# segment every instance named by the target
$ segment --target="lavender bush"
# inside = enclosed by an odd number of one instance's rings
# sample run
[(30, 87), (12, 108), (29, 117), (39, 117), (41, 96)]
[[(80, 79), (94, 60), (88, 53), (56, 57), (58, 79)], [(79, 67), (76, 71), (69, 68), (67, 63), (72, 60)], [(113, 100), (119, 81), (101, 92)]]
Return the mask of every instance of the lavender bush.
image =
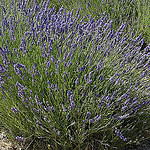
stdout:
[(11, 140), (16, 139), (29, 147), (33, 146), (35, 142), (39, 142), (39, 146), (45, 143), (45, 149), (103, 149), (107, 148), (112, 149), (119, 149), (124, 147), (125, 145), (139, 142), (149, 137), (150, 118), (149, 114), (150, 90), (149, 76), (150, 60), (149, 45), (141, 53), (141, 47), (144, 41), (141, 34), (137, 36), (132, 28), (130, 32), (124, 32), (128, 23), (124, 23), (115, 31), (112, 27), (113, 22), (105, 13), (101, 14), (101, 18), (95, 22), (91, 16), (88, 22), (83, 21), (80, 14), (80, 8), (73, 17), (74, 10), (67, 13), (63, 6), (56, 13), (55, 8), (48, 8), (50, 1), (38, 4), (32, 2), (30, 7), (26, 8), (26, 4), (22, 2), (16, 6), (15, 3), (10, 4), (9, 10), (3, 8), (1, 26), (1, 45), (0, 50), (1, 54), (0, 61), (0, 114), (1, 122), (9, 132), (8, 135)]

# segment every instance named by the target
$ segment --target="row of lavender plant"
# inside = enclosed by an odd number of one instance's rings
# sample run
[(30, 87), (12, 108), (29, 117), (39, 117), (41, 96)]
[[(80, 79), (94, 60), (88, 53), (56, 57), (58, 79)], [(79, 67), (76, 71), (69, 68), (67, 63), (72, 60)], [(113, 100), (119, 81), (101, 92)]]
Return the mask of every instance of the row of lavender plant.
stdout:
[[(82, 10), (82, 16), (86, 15), (86, 13), (90, 14), (91, 15), (96, 18), (97, 18), (97, 14), (99, 14), (99, 12), (103, 12), (106, 11), (106, 13), (114, 22), (112, 26), (116, 29), (122, 22), (127, 22), (130, 26), (134, 27), (136, 32), (139, 34), (142, 32), (143, 32), (145, 39), (145, 44), (146, 42), (147, 46), (150, 41), (150, 25), (149, 27), (150, 21), (150, 1), (136, 0), (92, 0), (87, 0), (89, 1), (83, 0), (76, 0), (72, 1), (62, 0), (63, 1), (59, 1), (68, 7), (66, 8), (79, 8), (79, 6)], [(65, 3), (69, 3), (68, 5)]]
[[(86, 17), (85, 18), (84, 20), (87, 20), (88, 16), (86, 16), (87, 13), (93, 17), (93, 18), (98, 19), (98, 14), (103, 12), (106, 11), (106, 14), (114, 21), (112, 25), (114, 29), (117, 29), (119, 25), (120, 26), (122, 22), (127, 22), (130, 26), (134, 27), (136, 32), (141, 33), (142, 31), (145, 38), (145, 44), (147, 45), (150, 41), (150, 30), (149, 26), (150, 22), (150, 14), (149, 16), (150, 8), (150, 1), (136, 0), (90, 0), (65, 0), (54, 0), (53, 2), (54, 6), (55, 4), (57, 9), (61, 7), (62, 3), (67, 9), (76, 9), (81, 8), (81, 15)], [(37, 0), (38, 4), (41, 0)], [(51, 7), (52, 6), (51, 3), (50, 6)], [(128, 30), (128, 29), (129, 28), (125, 29)], [(144, 46), (143, 46), (144, 48), (146, 47)]]
[(128, 23), (123, 23), (115, 32), (112, 27), (113, 21), (109, 19), (105, 13), (101, 14), (101, 18), (95, 21), (91, 16), (88, 22), (84, 22), (79, 9), (73, 17), (74, 10), (66, 14), (66, 9), (62, 6), (60, 10), (56, 13), (55, 8), (49, 9), (49, 5), (50, 1), (38, 4), (33, 1), (27, 10), (27, 1), (18, 4), (12, 3), (8, 9), (3, 6), (1, 29), (2, 46), (0, 48), (1, 55), (0, 64), (0, 87), (1, 91), (0, 100), (0, 117), (5, 128), (10, 130), (9, 138), (15, 138), (23, 142), (30, 141), (34, 138), (39, 139), (49, 145), (51, 149), (75, 149), (96, 148), (103, 149), (107, 147), (111, 148), (115, 147), (120, 148), (127, 144), (136, 143), (147, 138), (150, 123), (149, 110), (150, 93), (149, 82), (149, 77), (150, 59), (149, 54), (150, 45), (141, 52), (141, 47), (144, 41), (141, 35), (135, 35), (133, 30), (130, 32), (124, 32)]

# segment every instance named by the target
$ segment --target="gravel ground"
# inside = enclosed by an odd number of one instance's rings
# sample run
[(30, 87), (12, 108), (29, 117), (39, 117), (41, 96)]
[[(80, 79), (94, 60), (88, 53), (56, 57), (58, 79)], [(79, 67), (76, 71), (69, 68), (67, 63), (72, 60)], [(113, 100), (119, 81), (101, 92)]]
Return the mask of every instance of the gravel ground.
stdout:
[(24, 150), (21, 148), (22, 147), (17, 144), (12, 144), (7, 138), (4, 132), (2, 130), (0, 133), (0, 150)]

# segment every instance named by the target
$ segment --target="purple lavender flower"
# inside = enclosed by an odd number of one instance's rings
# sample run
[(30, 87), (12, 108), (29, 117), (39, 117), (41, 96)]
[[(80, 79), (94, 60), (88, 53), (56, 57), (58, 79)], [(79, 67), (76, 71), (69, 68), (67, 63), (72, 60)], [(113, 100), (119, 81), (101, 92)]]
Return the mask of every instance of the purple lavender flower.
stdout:
[(115, 133), (119, 134), (119, 130), (117, 130), (119, 129), (115, 130)]
[(127, 141), (127, 137), (126, 139), (122, 134), (119, 129), (116, 129), (115, 132), (115, 134), (116, 132), (118, 137), (119, 135), (120, 139), (123, 139), (123, 141)]
[(97, 71), (98, 71), (102, 68), (101, 61), (101, 59), (97, 65)]
[(104, 79), (102, 74), (100, 77), (101, 82), (103, 79)]
[(124, 106), (120, 109), (123, 111), (126, 111), (124, 110), (129, 107), (126, 106)]
[(92, 123), (94, 123), (95, 118), (94, 120), (94, 118), (89, 121)]
[(18, 113), (19, 111), (14, 107), (11, 108), (11, 109), (14, 113)]
[(84, 80), (87, 80), (87, 74), (84, 75)]
[(89, 80), (91, 80), (91, 77), (94, 71), (91, 71), (89, 74)]
[(87, 112), (87, 114), (88, 120), (91, 116), (91, 113), (89, 112)]
[(86, 66), (80, 68), (80, 72), (83, 71), (84, 71), (84, 70)]
[(55, 59), (53, 55), (51, 58), (51, 59), (53, 63), (55, 63)]
[(70, 108), (75, 107), (75, 105), (74, 101), (71, 101), (71, 103)]
[(60, 131), (58, 131), (57, 134), (60, 135)]
[(24, 141), (24, 138), (22, 137), (17, 136), (16, 139), (20, 141)]
[(41, 123), (39, 121), (35, 121), (37, 122), (35, 123), (39, 125)]
[(75, 140), (73, 139), (75, 138), (71, 137), (71, 141)]
[(98, 115), (94, 117), (94, 121), (96, 122), (100, 120), (101, 119), (101, 115), (98, 116)]
[(6, 71), (4, 67), (0, 64), (0, 73), (5, 72)]
[(37, 95), (35, 95), (35, 100), (38, 105), (40, 102), (40, 100), (39, 100)]
[(37, 109), (35, 108), (32, 109), (35, 111), (37, 111)]
[(79, 81), (79, 78), (77, 78), (75, 82), (76, 84), (77, 85)]
[(119, 116), (120, 120), (121, 120), (128, 117), (129, 115), (130, 114), (126, 114), (122, 116)]
[(2, 5), (1, 5), (5, 14), (7, 13), (5, 7)]

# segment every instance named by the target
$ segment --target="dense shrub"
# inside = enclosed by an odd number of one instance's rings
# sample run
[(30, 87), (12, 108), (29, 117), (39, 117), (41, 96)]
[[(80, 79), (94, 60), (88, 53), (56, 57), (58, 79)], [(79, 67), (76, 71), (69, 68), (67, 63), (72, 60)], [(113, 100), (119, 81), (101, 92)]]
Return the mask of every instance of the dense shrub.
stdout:
[(31, 3), (31, 7), (27, 9), (25, 3), (11, 4), (9, 11), (3, 7), (1, 27), (1, 33), (2, 45), (0, 48), (1, 55), (0, 60), (0, 88), (1, 92), (0, 99), (0, 117), (5, 128), (10, 130), (12, 137), (24, 142), (39, 139), (46, 144), (52, 149), (77, 149), (94, 148), (103, 149), (107, 147), (111, 149), (115, 147), (119, 149), (127, 144), (139, 142), (149, 137), (148, 133), (150, 121), (149, 112), (150, 93), (149, 90), (150, 45), (141, 52), (141, 47), (144, 41), (139, 34), (137, 36), (131, 28), (131, 32), (125, 32), (126, 23), (122, 23), (118, 30), (113, 30), (112, 26), (112, 22), (105, 13), (101, 14), (101, 18), (95, 22), (91, 16), (88, 22), (84, 22), (79, 13), (80, 8), (73, 18), (74, 9), (70, 13), (66, 13), (63, 7), (56, 13), (55, 8), (49, 9), (49, 1), (39, 4)]

